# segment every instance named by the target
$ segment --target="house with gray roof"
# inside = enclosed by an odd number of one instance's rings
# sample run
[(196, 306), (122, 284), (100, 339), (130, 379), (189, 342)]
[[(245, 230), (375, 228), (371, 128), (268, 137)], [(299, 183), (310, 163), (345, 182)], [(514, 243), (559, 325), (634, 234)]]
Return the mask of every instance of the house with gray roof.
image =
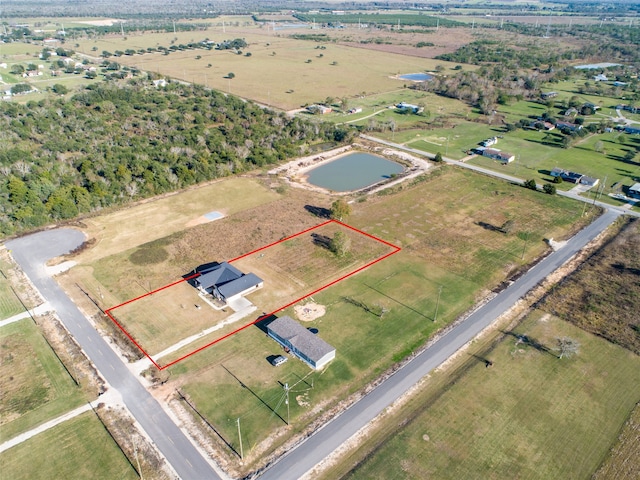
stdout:
[(272, 338), (300, 359), (316, 370), (323, 368), (328, 363), (335, 358), (336, 349), (304, 327), (289, 316), (284, 316), (278, 318), (266, 326), (268, 336)]
[(637, 199), (640, 199), (640, 183), (635, 183), (635, 184), (630, 187), (629, 187), (627, 195), (629, 197)]
[(228, 302), (240, 296), (243, 296), (263, 286), (263, 280), (256, 275), (252, 273), (245, 274), (235, 267), (227, 262), (223, 262), (207, 270), (201, 272), (200, 276), (194, 279), (195, 286), (204, 293), (212, 295), (221, 301)]

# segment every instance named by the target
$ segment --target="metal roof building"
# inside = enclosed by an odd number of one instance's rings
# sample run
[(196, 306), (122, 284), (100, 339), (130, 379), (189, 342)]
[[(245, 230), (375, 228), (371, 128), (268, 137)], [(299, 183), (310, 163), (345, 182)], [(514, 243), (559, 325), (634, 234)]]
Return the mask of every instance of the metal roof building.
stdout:
[(335, 358), (336, 349), (288, 316), (284, 316), (276, 319), (267, 326), (267, 331), (268, 335), (279, 343), (284, 347), (289, 349), (292, 353), (316, 370), (321, 368)]

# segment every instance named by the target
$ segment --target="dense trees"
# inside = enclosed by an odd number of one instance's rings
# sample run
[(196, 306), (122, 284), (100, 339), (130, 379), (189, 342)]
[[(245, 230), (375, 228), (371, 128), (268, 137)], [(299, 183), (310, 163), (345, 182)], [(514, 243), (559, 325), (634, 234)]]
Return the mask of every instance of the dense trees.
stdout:
[(224, 176), (280, 161), (304, 152), (307, 145), (315, 142), (334, 141), (337, 131), (332, 125), (315, 123), (265, 110), (252, 103), (200, 87), (170, 83), (166, 88), (157, 89), (148, 85), (122, 87), (111, 84), (96, 84), (68, 99), (54, 97), (25, 105), (9, 102), (0, 102), (0, 204), (0, 234), (6, 235), (112, 205), (177, 189), (213, 178)]

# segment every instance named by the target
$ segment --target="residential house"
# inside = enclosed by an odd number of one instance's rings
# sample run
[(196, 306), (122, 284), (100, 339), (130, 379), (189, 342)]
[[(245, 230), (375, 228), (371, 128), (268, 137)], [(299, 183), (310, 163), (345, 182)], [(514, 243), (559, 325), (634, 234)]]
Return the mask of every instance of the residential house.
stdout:
[(550, 175), (553, 177), (560, 177), (564, 181), (576, 184), (580, 182), (584, 175), (574, 172), (569, 171), (562, 169), (556, 167), (551, 170)]
[(545, 100), (548, 99), (556, 97), (558, 94), (557, 92), (553, 91), (549, 92), (545, 92), (541, 93), (541, 98)]
[(485, 148), (481, 154), (486, 157), (499, 161), (504, 164), (510, 163), (515, 160), (515, 155), (495, 149), (489, 148)]
[(315, 104), (307, 107), (307, 111), (314, 114), (323, 114), (321, 115), (327, 114), (332, 112), (332, 108), (324, 105), (315, 105)]
[(580, 184), (585, 185), (591, 187), (593, 187), (599, 184), (599, 180), (600, 179), (592, 177), (584, 176), (580, 179)]
[(582, 129), (582, 125), (579, 125), (574, 123), (562, 121), (558, 121), (555, 126), (561, 130), (567, 130), (571, 132), (577, 131)]
[(310, 366), (317, 370), (322, 368), (335, 358), (336, 349), (303, 326), (288, 316), (284, 316), (278, 318), (267, 325), (267, 334), (281, 345)]
[(245, 274), (227, 262), (223, 262), (209, 269), (202, 271), (200, 276), (194, 279), (194, 283), (197, 288), (204, 293), (212, 295), (220, 301), (228, 303), (255, 290), (263, 287), (263, 280), (253, 273)]
[(624, 128), (624, 132), (628, 134), (640, 134), (640, 127), (629, 126), (625, 126)]
[(602, 74), (598, 74), (593, 77), (593, 80), (597, 82), (602, 81), (608, 81), (608, 79), (606, 75)]
[(640, 183), (636, 183), (630, 187), (629, 188), (627, 194), (627, 196), (633, 198), (640, 199)]
[(397, 110), (406, 111), (410, 111), (410, 112), (415, 114), (420, 113), (424, 110), (424, 108), (417, 105), (410, 104), (403, 102), (400, 103), (396, 105)]

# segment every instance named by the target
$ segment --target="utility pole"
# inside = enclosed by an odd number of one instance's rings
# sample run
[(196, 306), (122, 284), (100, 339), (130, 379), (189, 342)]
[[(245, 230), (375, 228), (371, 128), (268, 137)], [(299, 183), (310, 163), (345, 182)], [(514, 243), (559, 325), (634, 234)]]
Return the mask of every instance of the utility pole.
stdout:
[(437, 320), (439, 306), (441, 294), (442, 292), (443, 287), (442, 284), (439, 288), (436, 306), (434, 318), (434, 322), (438, 321)]
[(144, 480), (143, 477), (141, 468), (137, 449), (137, 445), (133, 435), (131, 436), (134, 449), (134, 453), (136, 460), (138, 468), (138, 473), (140, 477), (140, 480)]
[(240, 425), (240, 419), (238, 416), (237, 421), (237, 426), (239, 438), (240, 452), (240, 456), (242, 460), (243, 458), (243, 447), (241, 434)]
[(526, 235), (523, 248), (522, 257), (521, 255), (521, 260), (524, 260), (525, 252), (526, 252), (526, 248), (529, 236), (529, 234), (527, 231)]
[(287, 406), (287, 425), (291, 424), (290, 423), (290, 414), (289, 397), (289, 393), (290, 389), (287, 382), (286, 384), (285, 382), (284, 388), (286, 393), (286, 397), (285, 402)]

